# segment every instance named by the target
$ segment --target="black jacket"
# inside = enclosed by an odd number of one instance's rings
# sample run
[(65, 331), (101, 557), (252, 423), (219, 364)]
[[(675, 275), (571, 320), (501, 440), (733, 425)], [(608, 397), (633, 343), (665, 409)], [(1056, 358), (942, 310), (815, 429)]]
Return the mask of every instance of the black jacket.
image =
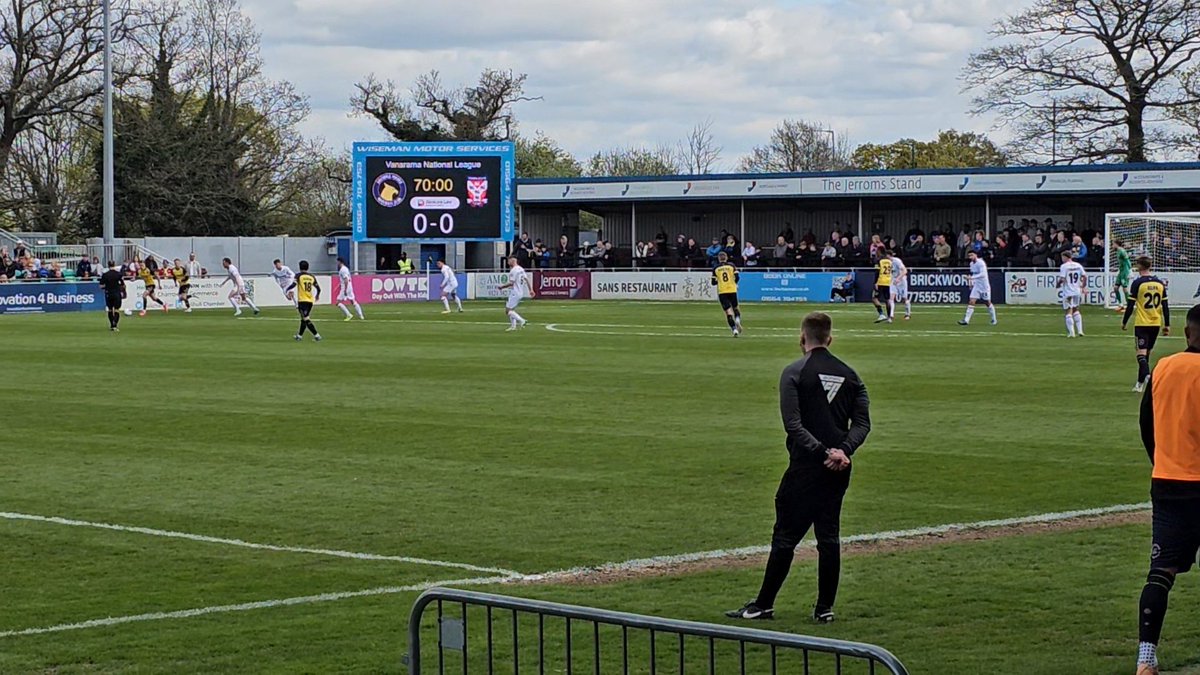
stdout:
[(780, 405), (790, 459), (788, 472), (812, 470), (821, 467), (826, 458), (826, 450), (838, 448), (851, 456), (864, 443), (870, 430), (869, 400), (866, 388), (854, 370), (835, 357), (827, 349), (821, 348), (810, 352), (803, 358), (788, 366), (782, 373), (780, 384)]

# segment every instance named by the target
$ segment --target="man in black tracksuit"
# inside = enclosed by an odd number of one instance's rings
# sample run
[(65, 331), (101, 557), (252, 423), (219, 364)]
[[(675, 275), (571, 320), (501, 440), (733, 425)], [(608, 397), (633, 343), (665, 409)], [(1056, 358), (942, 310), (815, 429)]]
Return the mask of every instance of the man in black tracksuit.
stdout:
[(770, 553), (762, 586), (756, 599), (739, 609), (725, 613), (731, 618), (773, 619), (775, 599), (789, 572), (796, 547), (810, 528), (815, 530), (818, 555), (818, 596), (813, 616), (818, 622), (831, 623), (840, 573), (839, 522), (843, 497), (849, 485), (852, 455), (863, 444), (870, 430), (868, 391), (854, 370), (827, 351), (832, 340), (830, 316), (814, 311), (803, 320), (801, 343), (806, 355), (783, 370), (780, 385), (780, 402), (790, 460), (776, 495), (776, 517)]

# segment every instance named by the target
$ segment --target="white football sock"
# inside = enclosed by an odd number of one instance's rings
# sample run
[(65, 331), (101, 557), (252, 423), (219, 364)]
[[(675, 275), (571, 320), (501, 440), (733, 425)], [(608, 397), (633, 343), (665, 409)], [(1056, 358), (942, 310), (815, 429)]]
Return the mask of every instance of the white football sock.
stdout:
[(239, 306), (236, 300), (230, 297), (229, 302), (231, 305), (235, 310), (236, 311), (240, 311), (240, 310)]
[(974, 313), (974, 306), (968, 306), (964, 319), (965, 322), (970, 322)]
[(246, 304), (250, 306), (253, 311), (258, 312), (259, 309), (252, 300), (247, 296), (245, 300)]
[(449, 299), (446, 297), (442, 297), (442, 301), (444, 306), (444, 308), (447, 312), (450, 311)]
[(996, 310), (993, 304), (988, 307), (990, 317), (992, 322), (995, 322), (997, 319)]
[(1084, 331), (1083, 328), (1083, 321), (1081, 313), (1078, 312), (1073, 315), (1074, 321), (1075, 326), (1078, 333), (1082, 335)]
[(365, 319), (361, 305), (354, 300), (354, 306), (358, 316), (361, 320)]
[(461, 299), (457, 296), (455, 296), (455, 300), (458, 311), (462, 311), (462, 304)]
[(1069, 314), (1065, 316), (1065, 321), (1068, 333), (1069, 336), (1074, 337), (1075, 335), (1075, 324), (1072, 315)]
[(906, 299), (905, 304), (905, 316), (911, 316), (911, 301)]
[(514, 310), (510, 315), (514, 322), (514, 324), (518, 323), (523, 324), (527, 322), (516, 312)]
[(351, 313), (349, 309), (343, 304), (339, 301), (338, 306), (347, 318), (351, 318)]

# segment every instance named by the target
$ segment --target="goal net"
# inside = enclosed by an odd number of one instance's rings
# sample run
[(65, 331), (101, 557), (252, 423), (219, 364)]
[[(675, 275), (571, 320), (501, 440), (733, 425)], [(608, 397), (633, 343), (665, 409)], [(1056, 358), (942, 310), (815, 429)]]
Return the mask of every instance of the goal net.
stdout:
[(1104, 283), (1109, 306), (1118, 307), (1120, 303), (1114, 290), (1119, 271), (1119, 257), (1116, 249), (1119, 241), (1132, 260), (1140, 256), (1150, 256), (1156, 272), (1200, 272), (1200, 213), (1137, 213), (1133, 214), (1107, 214), (1105, 220), (1105, 266)]

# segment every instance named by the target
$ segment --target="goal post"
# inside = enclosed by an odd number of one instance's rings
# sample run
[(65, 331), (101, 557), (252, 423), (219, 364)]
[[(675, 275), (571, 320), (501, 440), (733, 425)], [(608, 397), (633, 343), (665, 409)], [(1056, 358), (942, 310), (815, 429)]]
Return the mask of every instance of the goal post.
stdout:
[(1120, 240), (1132, 259), (1142, 256), (1150, 257), (1157, 272), (1200, 272), (1200, 212), (1158, 213), (1112, 213), (1105, 216), (1105, 245), (1103, 282), (1108, 306), (1115, 307), (1119, 306), (1114, 289), (1119, 270), (1115, 244)]

